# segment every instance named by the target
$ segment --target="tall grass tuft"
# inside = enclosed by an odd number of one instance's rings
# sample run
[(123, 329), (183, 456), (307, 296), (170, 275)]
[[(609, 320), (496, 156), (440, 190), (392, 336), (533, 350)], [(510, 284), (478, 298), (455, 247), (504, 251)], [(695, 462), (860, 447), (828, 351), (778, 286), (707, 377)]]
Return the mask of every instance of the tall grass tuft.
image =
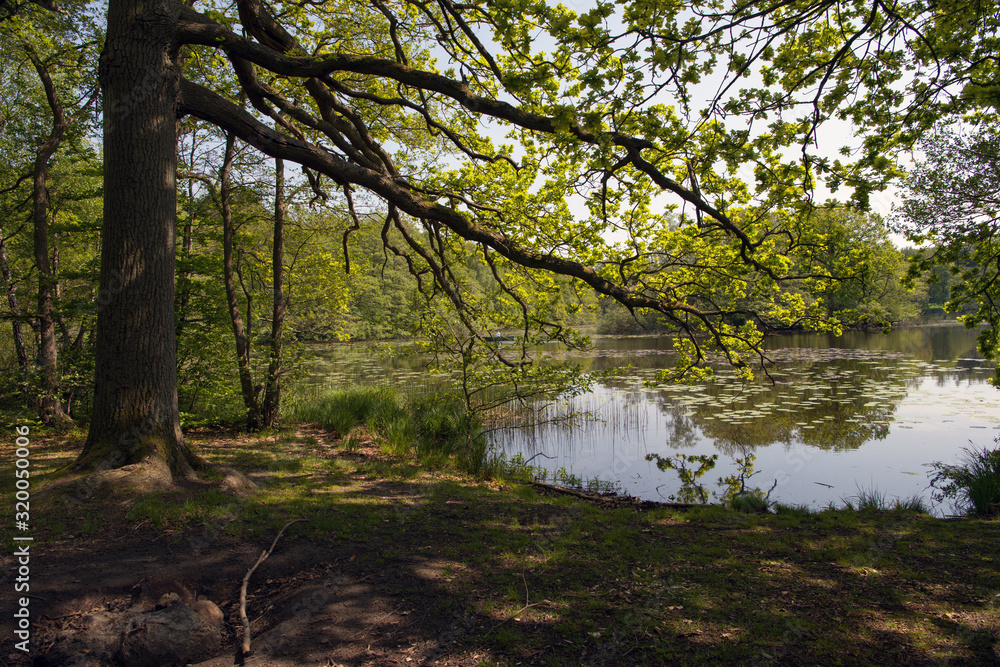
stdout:
[(443, 391), (428, 395), (412, 397), (409, 408), (414, 417), (417, 436), (417, 449), (422, 455), (433, 454), (453, 455), (465, 440), (468, 430), (474, 426), (475, 419), (467, 414), (461, 398)]
[[(864, 489), (859, 486), (858, 491), (855, 497), (857, 511), (862, 512), (884, 511), (890, 509), (887, 494), (879, 491), (875, 486), (871, 489)], [(852, 505), (848, 504), (849, 508)]]
[(934, 470), (931, 479), (931, 486), (936, 490), (933, 496), (936, 501), (947, 499), (952, 501), (957, 510), (963, 513), (971, 513), (985, 515), (1000, 511), (1000, 449), (989, 450), (985, 449), (964, 448), (965, 455), (961, 464), (953, 465), (937, 462), (930, 465)]
[(810, 507), (804, 504), (788, 504), (777, 502), (775, 502), (772, 508), (775, 514), (782, 514), (792, 516), (798, 518), (806, 518), (812, 516), (813, 512)]
[(330, 392), (313, 400), (297, 404), (290, 415), (293, 421), (314, 423), (339, 433), (349, 449), (357, 444), (356, 427), (365, 427), (380, 440), (383, 452), (397, 456), (407, 456), (414, 452), (426, 460), (441, 460), (455, 457), (458, 467), (473, 474), (488, 474), (489, 445), (478, 416), (467, 412), (460, 398), (446, 391), (411, 396), (406, 400), (390, 387), (354, 387)]
[[(843, 499), (844, 509), (862, 512), (890, 511), (897, 512), (913, 512), (929, 514), (931, 510), (920, 496), (914, 495), (908, 498), (896, 498), (890, 501), (887, 493), (881, 492), (876, 488), (864, 489), (858, 487), (858, 493), (851, 498)], [(837, 509), (832, 506), (828, 509)]]
[(294, 408), (291, 417), (294, 421), (314, 423), (345, 437), (355, 426), (367, 426), (371, 431), (379, 432), (395, 419), (407, 414), (398, 395), (391, 387), (366, 386), (331, 391), (314, 400), (297, 404)]
[(747, 513), (765, 514), (770, 512), (770, 503), (768, 499), (764, 497), (762, 493), (746, 492), (741, 492), (732, 497), (729, 502), (730, 508), (738, 512)]
[(893, 504), (894, 511), (909, 512), (913, 512), (923, 514), (930, 514), (931, 510), (924, 499), (916, 495), (904, 499), (896, 498)]

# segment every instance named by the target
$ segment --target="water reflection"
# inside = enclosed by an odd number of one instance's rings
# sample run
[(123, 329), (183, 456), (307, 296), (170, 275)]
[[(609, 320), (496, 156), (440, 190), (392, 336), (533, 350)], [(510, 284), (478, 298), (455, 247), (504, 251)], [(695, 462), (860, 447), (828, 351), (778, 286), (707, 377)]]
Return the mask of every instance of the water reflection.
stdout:
[[(554, 471), (563, 467), (581, 476), (619, 482), (624, 492), (654, 500), (668, 498), (677, 479), (646, 461), (647, 454), (721, 454), (715, 473), (726, 475), (736, 470), (725, 462), (744, 451), (753, 451), (761, 478), (780, 480), (774, 496), (783, 501), (823, 506), (854, 493), (859, 485), (899, 497), (928, 496), (924, 464), (957, 458), (963, 446), (991, 447), (1000, 427), (1000, 392), (988, 384), (994, 366), (980, 358), (975, 348), (976, 333), (957, 324), (899, 329), (887, 335), (852, 332), (840, 337), (802, 333), (768, 339), (772, 383), (766, 377), (749, 386), (738, 382), (732, 374), (721, 369), (715, 382), (691, 386), (646, 387), (644, 383), (672, 362), (672, 345), (666, 337), (604, 337), (595, 339), (593, 351), (567, 353), (552, 345), (537, 350), (554, 359), (571, 359), (588, 372), (630, 366), (628, 373), (603, 380), (591, 392), (547, 409), (533, 429), (498, 433), (496, 442), (509, 456), (520, 452), (527, 458), (540, 452), (553, 459), (534, 459)], [(409, 346), (334, 345), (315, 349), (314, 381), (317, 387), (355, 383), (390, 383), (405, 391), (419, 391), (427, 385), (426, 361)], [(590, 417), (556, 425), (545, 421), (570, 409)]]
[[(842, 348), (815, 349), (786, 347), (772, 350), (771, 380), (763, 376), (753, 385), (742, 384), (731, 372), (720, 371), (713, 382), (695, 385), (673, 385), (646, 390), (643, 383), (652, 375), (641, 370), (602, 381), (602, 390), (548, 407), (546, 424), (522, 434), (510, 432), (504, 442), (505, 449), (524, 444), (536, 448), (542, 444), (581, 437), (568, 426), (549, 422), (561, 411), (597, 414), (596, 423), (588, 428), (614, 440), (616, 429), (626, 433), (634, 423), (664, 422), (664, 442), (672, 449), (691, 448), (710, 438), (720, 452), (730, 454), (736, 447), (802, 444), (829, 450), (854, 450), (869, 442), (886, 438), (899, 404), (929, 379), (940, 387), (953, 387), (959, 394), (962, 387), (986, 383), (993, 369), (983, 359), (965, 359), (948, 364), (909, 359), (901, 352)], [(956, 410), (962, 410), (961, 401), (956, 401)], [(632, 361), (644, 357), (631, 354)], [(648, 413), (637, 418), (636, 411)]]
[[(631, 373), (604, 381), (596, 391), (563, 404), (570, 409), (594, 411), (600, 417), (584, 427), (543, 426), (523, 433), (509, 433), (500, 441), (505, 452), (556, 456), (547, 465), (571, 469), (578, 475), (618, 481), (628, 493), (653, 500), (669, 497), (678, 482), (646, 462), (647, 455), (719, 454), (732, 460), (749, 450), (757, 454), (757, 469), (780, 482), (775, 495), (785, 502), (826, 505), (856, 492), (857, 487), (876, 487), (893, 497), (928, 496), (923, 465), (935, 460), (950, 460), (971, 438), (979, 446), (990, 444), (1000, 425), (1000, 393), (987, 384), (994, 367), (975, 353), (975, 333), (957, 325), (898, 330), (887, 336), (855, 333), (840, 337), (801, 334), (770, 339), (771, 375), (748, 387), (723, 370), (713, 383), (645, 389), (642, 384), (669, 363), (670, 352), (662, 339), (604, 339), (589, 363), (593, 370), (626, 363), (635, 367)], [(718, 472), (733, 473), (721, 458)]]

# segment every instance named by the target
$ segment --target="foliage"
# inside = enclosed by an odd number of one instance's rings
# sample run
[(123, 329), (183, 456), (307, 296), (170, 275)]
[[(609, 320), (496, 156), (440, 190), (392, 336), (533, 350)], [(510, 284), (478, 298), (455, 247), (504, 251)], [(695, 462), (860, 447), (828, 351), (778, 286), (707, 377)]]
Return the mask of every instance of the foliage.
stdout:
[(884, 328), (892, 323), (916, 319), (920, 315), (915, 296), (908, 294), (902, 282), (907, 269), (903, 256), (893, 245), (889, 238), (889, 229), (880, 216), (840, 207), (816, 210), (810, 221), (811, 228), (821, 242), (816, 253), (811, 255), (810, 260), (825, 269), (824, 274), (831, 278), (805, 281), (805, 289), (815, 296), (822, 299), (829, 317), (835, 317), (846, 326), (860, 326)]
[(639, 335), (671, 331), (670, 327), (661, 321), (655, 312), (645, 311), (639, 311), (631, 312), (619, 303), (609, 299), (602, 299), (600, 305), (600, 309), (598, 317), (597, 333), (603, 335)]
[[(96, 119), (92, 73), (100, 43), (99, 29), (83, 3), (70, 1), (61, 15), (33, 10), (0, 22), (0, 270), (0, 284), (3, 294), (0, 319), (12, 329), (14, 364), (0, 389), (0, 400), (16, 399), (33, 405), (50, 403), (76, 418), (85, 417), (89, 408), (93, 372), (91, 355), (95, 315), (100, 303), (93, 287), (98, 270), (93, 255), (99, 246), (100, 202), (100, 161), (91, 141)], [(41, 307), (39, 298), (43, 285), (52, 305), (45, 306), (49, 344), (39, 347)], [(33, 219), (35, 206), (41, 206), (44, 229), (38, 230)], [(51, 366), (40, 363), (40, 347), (45, 347)], [(47, 258), (47, 273), (40, 270), (37, 254)], [(44, 187), (34, 188), (33, 178), (43, 177)]]
[(950, 500), (959, 512), (983, 515), (1000, 512), (1000, 449), (988, 450), (989, 449), (962, 448), (965, 453), (963, 462), (955, 465), (938, 462), (931, 464), (933, 471), (931, 478), (931, 485), (935, 490), (933, 497), (935, 501)]
[[(349, 22), (340, 3), (270, 10), (251, 0), (243, 0), (239, 27), (258, 44), (240, 36), (228, 6), (183, 15), (179, 39), (203, 59), (225, 54), (288, 94), (283, 97), (240, 77), (259, 114), (284, 119), (284, 131), (312, 143), (308, 167), (333, 179), (350, 208), (353, 187), (378, 194), (377, 215), (398, 238), (384, 241), (420, 277), (434, 283), (457, 310), (476, 309), (476, 287), (459, 273), (475, 245), (489, 264), (493, 278), (516, 307), (525, 328), (544, 328), (519, 286), (549, 281), (533, 271), (541, 269), (571, 277), (633, 309), (654, 311), (689, 340), (683, 372), (702, 364), (713, 347), (738, 366), (760, 350), (760, 329), (776, 325), (836, 329), (840, 323), (808, 298), (781, 292), (784, 284), (814, 279), (825, 294), (854, 277), (803, 258), (831, 242), (811, 219), (816, 185), (851, 188), (855, 202), (865, 205), (870, 192), (899, 174), (891, 158), (936, 117), (987, 100), (994, 71), (979, 57), (993, 42), (967, 25), (994, 22), (994, 15), (956, 6), (944, 14), (919, 6), (891, 9), (856, 1), (827, 13), (822, 3), (768, 7), (711, 4), (628, 6), (603, 3), (580, 13), (542, 3), (503, 3), (482, 7), (394, 3), (353, 6)], [(868, 133), (854, 162), (833, 160), (811, 149), (824, 121), (849, 119)], [(236, 127), (235, 110), (221, 103), (233, 93), (219, 81), (192, 70), (187, 90), (220, 103), (186, 108), (187, 112), (221, 126)], [(289, 157), (290, 140), (262, 130), (242, 134), (262, 152)], [(838, 308), (861, 322), (886, 317), (866, 292), (860, 307)], [(709, 76), (723, 79), (715, 94), (698, 87)], [(439, 70), (427, 45), (436, 43), (446, 56)], [(967, 40), (961, 49), (947, 48), (954, 30)], [(495, 146), (493, 137), (503, 132), (517, 146)], [(353, 216), (353, 228), (373, 224), (372, 217)], [(478, 333), (473, 318), (463, 323), (472, 337)], [(964, 98), (951, 95), (955, 85), (965, 86)], [(397, 160), (384, 147), (403, 146)], [(903, 93), (885, 81), (905, 80)], [(892, 275), (889, 265), (872, 270)]]
[[(947, 269), (953, 277), (945, 307), (950, 312), (969, 311), (959, 317), (970, 328), (988, 324), (979, 334), (978, 347), (987, 359), (1000, 357), (1000, 203), (1000, 137), (993, 123), (979, 125), (967, 131), (953, 128), (941, 128), (926, 137), (920, 146), (927, 157), (907, 177), (904, 203), (897, 217), (897, 225), (915, 243), (928, 245), (917, 250), (911, 259), (910, 282), (921, 274), (928, 274), (930, 283), (940, 282), (940, 269)], [(1000, 364), (994, 383), (1000, 384)]]
[[(200, 121), (216, 128), (206, 143), (203, 176), (214, 172), (219, 134), (232, 133), (261, 153), (300, 163), (319, 209), (295, 212), (288, 290), (298, 301), (287, 321), (302, 339), (425, 332), (462, 373), (466, 412), (495, 404), (489, 392), (533, 384), (532, 372), (573, 384), (572, 369), (542, 371), (524, 352), (529, 343), (551, 339), (583, 344), (566, 324), (580, 323), (598, 293), (678, 333), (679, 374), (705, 375), (715, 354), (749, 377), (767, 329), (800, 327), (827, 331), (908, 316), (896, 283), (898, 262), (871, 218), (816, 207), (816, 188), (845, 189), (855, 205), (900, 174), (894, 158), (941, 118), (978, 114), (997, 102), (996, 4), (873, 5), (857, 0), (832, 7), (822, 0), (764, 6), (754, 3), (600, 3), (578, 12), (543, 2), (501, 2), (478, 6), (446, 2), (204, 3), (196, 7), (111, 0), (112, 14), (165, 17), (161, 35), (180, 77), (175, 107), (188, 128)], [(218, 239), (211, 236), (212, 216), (200, 204), (210, 193), (188, 187), (190, 214), (179, 266), (178, 345), (184, 407), (223, 404), (232, 382), (217, 294)], [(270, 286), (260, 173), (255, 155), (245, 164), (240, 245), (248, 329), (259, 332)], [(94, 15), (71, 1), (64, 16), (21, 3), (5, 3), (3, 26), (13, 37), (65, 35)], [(108, 143), (114, 141), (114, 112), (141, 117), (145, 94), (124, 68), (105, 67), (107, 90), (137, 93), (127, 100), (107, 100)], [(834, 160), (820, 143), (821, 127), (830, 120), (851, 121), (864, 135)], [(521, 349), (510, 356), (488, 347), (484, 336), (496, 330), (517, 331)], [(988, 353), (996, 347), (997, 321), (981, 311), (972, 318), (992, 323), (980, 344)], [(985, 277), (968, 272), (957, 289), (971, 299)], [(21, 279), (31, 271), (23, 237), (15, 266)], [(93, 246), (79, 243), (80, 266), (97, 267)], [(352, 240), (362, 242), (354, 275), (345, 279)], [(176, 79), (165, 70), (144, 72), (146, 84)], [(93, 85), (95, 39), (87, 43), (87, 72)], [(123, 29), (116, 38), (126, 43), (141, 31)], [(137, 196), (158, 184), (137, 179)], [(82, 300), (94, 283), (80, 280)], [(473, 449), (472, 429), (467, 424), (467, 452)], [(115, 268), (106, 256), (104, 281)], [(125, 52), (112, 42), (105, 55)], [(403, 267), (417, 287), (405, 286)]]

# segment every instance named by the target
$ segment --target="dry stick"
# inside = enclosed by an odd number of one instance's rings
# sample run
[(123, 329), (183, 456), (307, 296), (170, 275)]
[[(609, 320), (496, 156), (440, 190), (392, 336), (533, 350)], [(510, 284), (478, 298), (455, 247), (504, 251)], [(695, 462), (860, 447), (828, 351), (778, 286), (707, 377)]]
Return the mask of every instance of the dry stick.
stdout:
[[(607, 497), (586, 493), (563, 487), (556, 486), (545, 483), (533, 481), (527, 482), (534, 486), (551, 491), (574, 496), (587, 501), (616, 501), (615, 497)], [(659, 507), (675, 509), (687, 509), (712, 506), (709, 504), (666, 502), (648, 501)], [(626, 499), (620, 499), (624, 502), (628, 502)]]
[(537, 602), (529, 604), (529, 594), (526, 579), (524, 575), (524, 571), (522, 566), (522, 580), (525, 586), (526, 604), (520, 609), (509, 616), (504, 620), (494, 625), (484, 636), (485, 637), (489, 635), (499, 627), (512, 620), (528, 609), (535, 606), (543, 604), (552, 604), (552, 602), (546, 599), (541, 600)]
[(243, 638), (240, 664), (243, 664), (243, 658), (250, 654), (251, 635), (250, 624), (246, 611), (246, 598), (248, 583), (250, 578), (259, 565), (271, 554), (280, 538), (286, 529), (294, 523), (307, 521), (306, 519), (298, 518), (290, 521), (283, 526), (275, 538), (270, 548), (263, 552), (256, 562), (249, 570), (246, 574), (243, 579), (240, 595), (240, 605), (239, 610), (243, 625)]

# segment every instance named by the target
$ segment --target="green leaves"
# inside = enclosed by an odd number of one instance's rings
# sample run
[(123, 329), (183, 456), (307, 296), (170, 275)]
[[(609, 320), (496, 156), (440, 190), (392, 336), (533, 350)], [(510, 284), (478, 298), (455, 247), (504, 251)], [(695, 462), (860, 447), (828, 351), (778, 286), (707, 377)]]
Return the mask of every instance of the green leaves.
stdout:
[(958, 279), (951, 286), (946, 309), (952, 312), (966, 311), (961, 318), (970, 329), (984, 323), (989, 326), (980, 333), (978, 341), (980, 350), (987, 358), (996, 359), (1000, 354), (1000, 307), (1000, 171), (1000, 141), (993, 122), (966, 129), (944, 128), (927, 137), (921, 146), (928, 157), (908, 174), (903, 206), (895, 221), (898, 227), (912, 242), (932, 244), (933, 248), (917, 253), (911, 263), (910, 282), (919, 274), (933, 271), (938, 267), (948, 267)]

